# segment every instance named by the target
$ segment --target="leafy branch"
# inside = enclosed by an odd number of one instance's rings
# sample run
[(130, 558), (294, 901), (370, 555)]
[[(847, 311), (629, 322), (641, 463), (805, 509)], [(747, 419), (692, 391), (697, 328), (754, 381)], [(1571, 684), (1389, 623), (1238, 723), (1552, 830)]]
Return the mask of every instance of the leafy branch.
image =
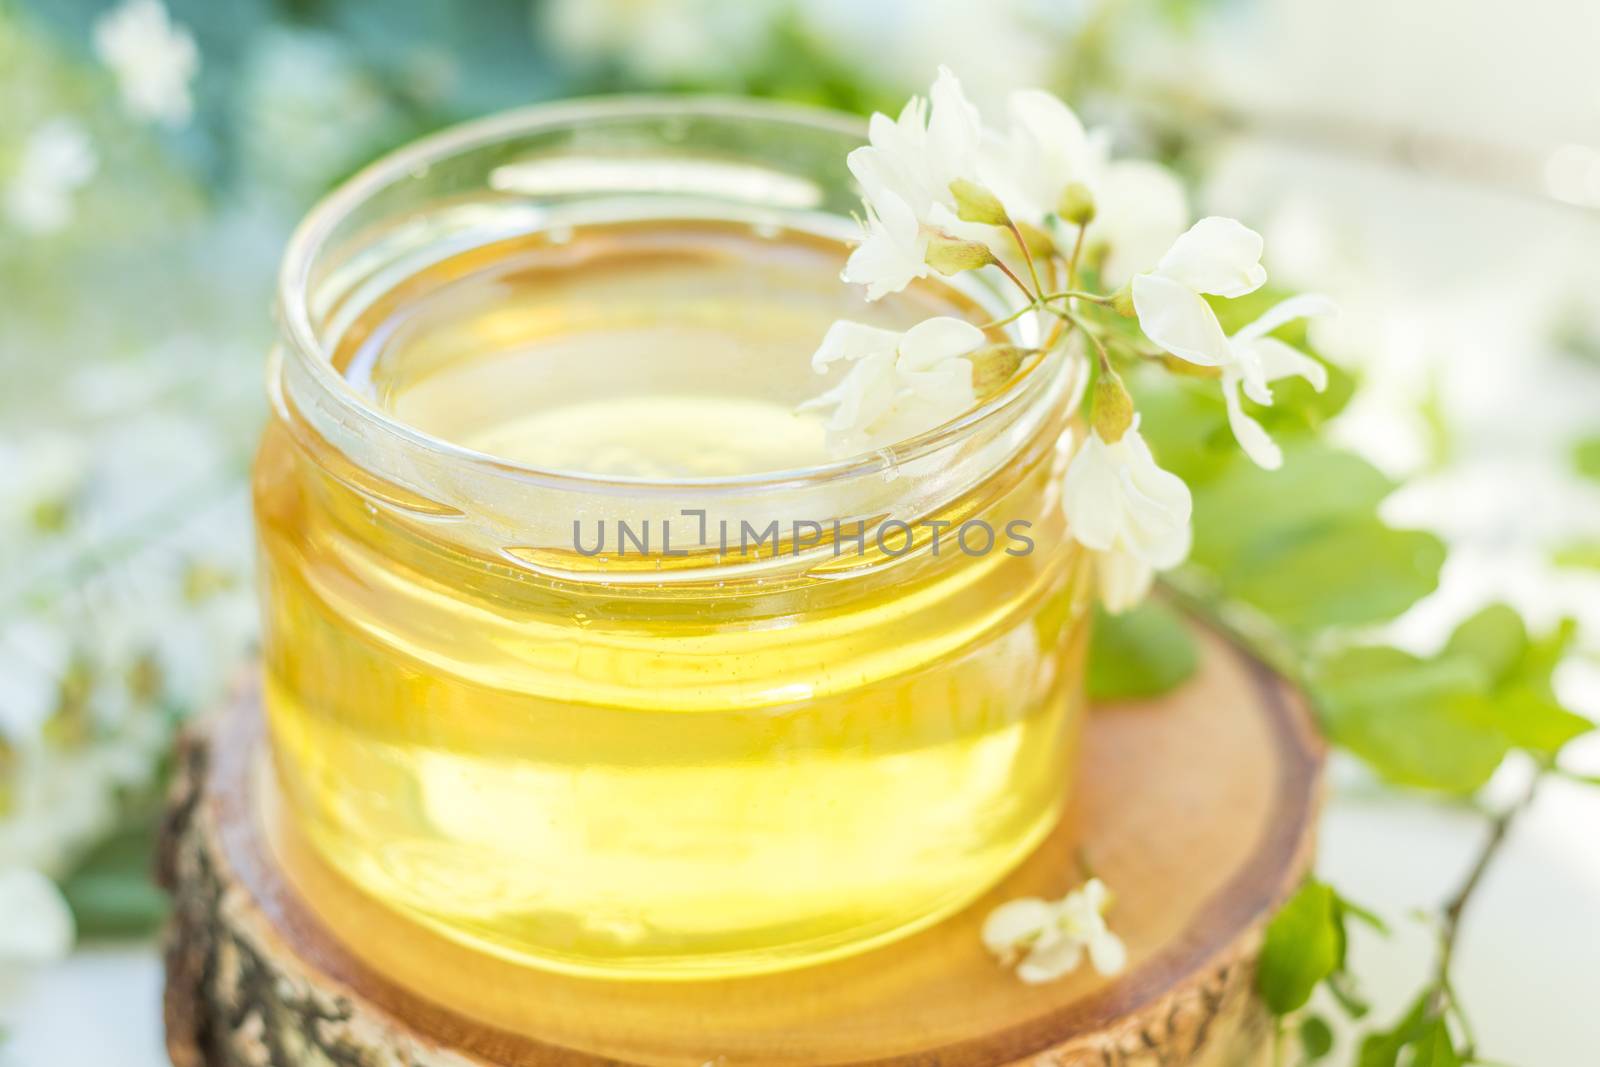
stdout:
[[(1559, 752), (1594, 725), (1560, 705), (1551, 686), (1551, 673), (1567, 653), (1576, 628), (1569, 622), (1535, 637), (1512, 608), (1493, 604), (1461, 623), (1439, 651), (1429, 657), (1353, 638), (1395, 618), (1435, 588), (1445, 549), (1430, 533), (1390, 528), (1377, 512), (1394, 485), (1367, 462), (1324, 441), (1317, 429), (1342, 408), (1354, 384), (1335, 370), (1325, 394), (1302, 393), (1262, 413), (1285, 448), (1287, 475), (1259, 470), (1232, 449), (1224, 413), (1205, 384), (1134, 368), (1127, 379), (1146, 415), (1152, 444), (1195, 491), (1194, 548), (1187, 566), (1164, 577), (1166, 600), (1098, 620), (1089, 684), (1096, 699), (1151, 695), (1178, 683), (1195, 669), (1198, 657), (1170, 604), (1207, 618), (1307, 690), (1330, 742), (1360, 758), (1394, 787), (1457, 796), (1474, 795), (1515, 751), (1529, 755), (1539, 770), (1510, 807), (1486, 815), (1487, 832), (1461, 882), (1437, 908), (1438, 948), (1427, 979), (1404, 1014), (1385, 1028), (1360, 1025), (1369, 1013), (1347, 964), (1347, 928), (1352, 919), (1382, 930), (1382, 923), (1323, 882), (1307, 881), (1270, 924), (1257, 977), (1262, 997), (1278, 1019), (1278, 1064), (1307, 1064), (1329, 1056), (1335, 1045), (1330, 1022), (1307, 1009), (1313, 990), (1323, 987), (1359, 1027), (1355, 1067), (1442, 1067), (1485, 1062), (1454, 979), (1460, 939), (1481, 887), (1543, 782), (1552, 775), (1600, 786), (1600, 782), (1558, 768)], [(1219, 309), (1220, 314), (1249, 314), (1248, 307)]]

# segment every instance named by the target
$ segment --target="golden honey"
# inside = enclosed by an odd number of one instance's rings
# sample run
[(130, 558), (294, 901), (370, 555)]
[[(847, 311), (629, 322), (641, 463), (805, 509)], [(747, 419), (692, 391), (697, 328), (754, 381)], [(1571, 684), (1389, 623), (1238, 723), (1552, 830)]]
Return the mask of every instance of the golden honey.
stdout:
[[(823, 229), (685, 211), (657, 218), (597, 216), (461, 243), (324, 300), (314, 319), (327, 375), (291, 350), (273, 364), (275, 413), (256, 460), (255, 496), (262, 562), (266, 706), (278, 783), (295, 826), (328, 863), (372, 897), (453, 938), (538, 967), (615, 977), (709, 977), (781, 969), (861, 950), (938, 920), (993, 884), (1049, 831), (1067, 786), (1082, 684), (1084, 572), (1057, 516), (1064, 371), (1050, 360), (1025, 366), (981, 418), (866, 457), (830, 457), (819, 418), (794, 409), (828, 383), (808, 366), (819, 337), (838, 316), (901, 329), (934, 313), (992, 319), (980, 296), (932, 281), (870, 306), (837, 279), (847, 248)], [(717, 531), (775, 523), (779, 536), (750, 546)]]

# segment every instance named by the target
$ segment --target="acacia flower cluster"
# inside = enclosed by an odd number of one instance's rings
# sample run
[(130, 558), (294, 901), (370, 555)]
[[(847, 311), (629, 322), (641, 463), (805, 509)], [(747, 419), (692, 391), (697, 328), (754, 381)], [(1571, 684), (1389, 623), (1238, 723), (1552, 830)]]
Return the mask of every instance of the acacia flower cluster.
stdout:
[[(1073, 537), (1096, 554), (1100, 596), (1110, 610), (1121, 611), (1143, 599), (1156, 572), (1179, 565), (1189, 554), (1191, 495), (1181, 479), (1157, 465), (1118, 367), (1141, 361), (1182, 362), (1219, 381), (1232, 432), (1251, 459), (1269, 469), (1281, 465), (1282, 453), (1243, 403), (1271, 404), (1271, 382), (1294, 375), (1324, 389), (1327, 370), (1316, 360), (1270, 335), (1293, 319), (1332, 312), (1328, 300), (1310, 295), (1287, 299), (1230, 337), (1221, 324), (1214, 302), (1247, 296), (1265, 284), (1262, 237), (1234, 219), (1207, 216), (1191, 225), (1178, 179), (1153, 162), (1111, 159), (1106, 135), (1086, 129), (1068, 105), (1043, 90), (1020, 91), (1009, 97), (1006, 128), (988, 128), (951, 71), (942, 67), (926, 98), (913, 97), (895, 119), (876, 113), (869, 124), (869, 143), (848, 155), (848, 166), (864, 193), (863, 235), (841, 274), (874, 301), (935, 273), (987, 272), (1019, 294), (1015, 313), (990, 328), (1033, 314), (1042, 325), (1043, 352), (1092, 361), (1083, 439), (1066, 471), (1061, 499)], [(812, 361), (821, 374), (844, 362), (849, 370), (832, 388), (801, 407), (826, 413), (829, 445), (841, 454), (887, 443), (939, 425), (979, 399), (974, 375), (990, 379), (999, 345), (977, 326), (937, 317), (899, 334), (848, 321), (834, 323)], [(1118, 316), (1137, 320), (1138, 332), (1112, 325)], [(1010, 369), (1021, 362), (1013, 345)]]

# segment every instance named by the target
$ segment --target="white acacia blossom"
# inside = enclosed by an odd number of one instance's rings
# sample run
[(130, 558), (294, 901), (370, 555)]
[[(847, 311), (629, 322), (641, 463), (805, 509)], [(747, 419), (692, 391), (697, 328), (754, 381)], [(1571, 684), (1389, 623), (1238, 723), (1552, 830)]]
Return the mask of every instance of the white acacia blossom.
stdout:
[(19, 229), (36, 234), (48, 233), (61, 229), (71, 222), (74, 211), (74, 195), (97, 173), (99, 160), (89, 136), (78, 123), (66, 118), (56, 118), (42, 124), (31, 133), (24, 144), (19, 164), (5, 191), (5, 209), (8, 220)]
[(1097, 972), (1108, 977), (1118, 974), (1127, 966), (1127, 951), (1121, 940), (1110, 930), (1103, 915), (1111, 904), (1111, 893), (1097, 877), (1056, 902), (1024, 897), (999, 906), (987, 917), (982, 932), (983, 944), (1006, 965), (1017, 962), (1016, 975), (1025, 983), (1038, 984), (1054, 980), (1077, 969), (1086, 953)]
[(1230, 359), (1222, 368), (1222, 386), (1230, 427), (1239, 444), (1255, 463), (1269, 470), (1282, 466), (1282, 451), (1256, 420), (1244, 412), (1239, 391), (1260, 405), (1272, 404), (1271, 382), (1295, 375), (1308, 381), (1319, 393), (1327, 387), (1327, 369), (1314, 358), (1267, 334), (1283, 325), (1298, 318), (1335, 313), (1335, 306), (1325, 297), (1309, 294), (1284, 300), (1229, 337)]
[(1266, 282), (1266, 273), (1260, 262), (1264, 244), (1260, 235), (1233, 219), (1212, 216), (1200, 220), (1174, 242), (1152, 271), (1134, 276), (1131, 291), (1141, 330), (1158, 346), (1184, 360), (1201, 366), (1222, 367), (1232, 359), (1228, 340), (1216, 315), (1203, 296), (1238, 297), (1253, 292)]
[(829, 391), (801, 405), (801, 410), (825, 410), (831, 412), (826, 425), (831, 448), (849, 450), (899, 440), (945, 422), (974, 404), (973, 363), (964, 357), (985, 343), (985, 334), (971, 323), (949, 317), (933, 317), (902, 333), (846, 320), (833, 323), (812, 359), (814, 369), (825, 374), (834, 363), (844, 360), (852, 365), (844, 378)]
[(1219, 368), (1231, 430), (1248, 455), (1263, 468), (1274, 469), (1281, 465), (1283, 455), (1258, 422), (1244, 412), (1239, 392), (1260, 404), (1271, 404), (1270, 382), (1289, 376), (1303, 377), (1320, 391), (1327, 386), (1326, 369), (1316, 360), (1267, 335), (1293, 319), (1333, 312), (1332, 303), (1319, 296), (1301, 296), (1284, 301), (1232, 336), (1227, 336), (1204, 294), (1228, 298), (1249, 294), (1266, 282), (1266, 272), (1259, 262), (1264, 244), (1260, 235), (1232, 219), (1209, 217), (1198, 222), (1172, 245), (1153, 271), (1135, 276), (1130, 287), (1141, 329), (1157, 346), (1193, 364)]
[(93, 28), (94, 50), (115, 76), (125, 108), (135, 117), (176, 128), (187, 124), (193, 113), (191, 84), (199, 68), (199, 51), (189, 30), (173, 22), (161, 0), (129, 0), (97, 19)]
[(1122, 610), (1132, 605), (1149, 588), (1153, 571), (1165, 570), (1180, 564), (1189, 552), (1192, 497), (1184, 481), (1159, 467), (1141, 434), (1136, 419), (1117, 441), (1107, 444), (1096, 430), (1091, 432), (1070, 463), (1063, 484), (1062, 503), (1072, 537), (1087, 548), (1101, 554), (1102, 596), (1110, 610)]
[(0, 971), (19, 966), (34, 966), (58, 960), (70, 950), (75, 937), (75, 927), (71, 911), (54, 883), (38, 871), (24, 867), (0, 867), (0, 914), (6, 918), (0, 925)]
[(846, 164), (863, 189), (866, 217), (862, 242), (848, 260), (842, 276), (845, 281), (866, 286), (869, 300), (903, 289), (913, 279), (927, 276), (930, 269), (925, 259), (931, 233), (956, 223), (951, 182), (976, 175), (982, 130), (977, 111), (965, 98), (958, 80), (947, 68), (941, 68), (927, 99), (912, 97), (895, 120), (877, 112), (869, 122), (869, 144), (850, 152)]

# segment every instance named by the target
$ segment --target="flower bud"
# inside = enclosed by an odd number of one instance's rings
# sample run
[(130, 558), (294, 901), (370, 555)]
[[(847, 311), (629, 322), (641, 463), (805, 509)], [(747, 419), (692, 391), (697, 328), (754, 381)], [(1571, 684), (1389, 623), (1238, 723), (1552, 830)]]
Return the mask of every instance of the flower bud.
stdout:
[(1103, 442), (1110, 444), (1118, 442), (1132, 424), (1134, 412), (1132, 399), (1118, 375), (1108, 367), (1104, 367), (1096, 383), (1093, 398), (1093, 428)]
[(1045, 230), (1025, 222), (1017, 222), (1016, 225), (1030, 253), (1037, 258), (1047, 259), (1056, 256), (1058, 252), (1055, 242)]
[(949, 189), (956, 201), (957, 217), (964, 221), (1000, 226), (1008, 225), (1009, 218), (1000, 200), (987, 188), (969, 180), (959, 178), (950, 183)]
[(993, 395), (1013, 377), (1023, 361), (1024, 351), (1015, 345), (1007, 343), (994, 343), (979, 349), (967, 357), (973, 364), (973, 388), (978, 399), (983, 400)]
[(1125, 285), (1113, 294), (1111, 306), (1116, 313), (1125, 318), (1134, 318), (1137, 314), (1130, 286)]
[(1096, 206), (1092, 191), (1082, 182), (1072, 182), (1062, 192), (1057, 208), (1058, 215), (1067, 222), (1079, 226), (1087, 225), (1096, 215)]
[(936, 234), (930, 241), (925, 256), (925, 262), (940, 273), (948, 276), (992, 264), (997, 262), (991, 250), (983, 242), (964, 240)]

